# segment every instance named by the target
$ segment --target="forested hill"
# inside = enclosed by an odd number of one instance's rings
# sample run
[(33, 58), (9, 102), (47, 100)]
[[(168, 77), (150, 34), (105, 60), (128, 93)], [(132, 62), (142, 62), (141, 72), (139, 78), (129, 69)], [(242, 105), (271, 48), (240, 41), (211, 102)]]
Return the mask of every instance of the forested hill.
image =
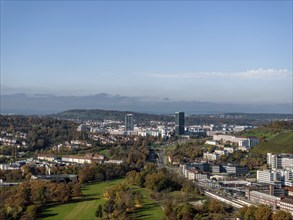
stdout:
[(170, 115), (166, 115), (150, 114), (134, 112), (127, 111), (105, 110), (95, 109), (97, 110), (80, 110), (74, 109), (76, 110), (71, 110), (65, 111), (51, 116), (57, 117), (61, 119), (72, 119), (84, 121), (85, 120), (94, 120), (98, 121), (109, 120), (115, 120), (124, 121), (126, 113), (127, 114), (133, 114), (136, 122), (141, 122), (154, 120), (167, 121), (174, 121), (174, 116)]
[[(88, 120), (94, 120), (98, 121), (109, 120), (115, 120), (124, 121), (125, 115), (130, 113), (134, 115), (135, 123), (139, 124), (152, 121), (174, 122), (174, 115), (168, 114), (152, 114), (133, 112), (127, 111), (105, 110), (101, 110), (97, 109), (93, 110), (80, 110), (76, 109), (62, 112), (58, 114), (51, 115), (51, 116), (62, 119), (71, 119), (83, 121)], [(279, 120), (290, 119), (291, 115), (285, 114), (255, 114), (233, 113), (226, 113), (224, 114), (204, 114), (190, 115), (186, 114), (186, 125), (205, 124), (226, 124), (249, 125), (260, 125), (268, 123), (274, 120)]]

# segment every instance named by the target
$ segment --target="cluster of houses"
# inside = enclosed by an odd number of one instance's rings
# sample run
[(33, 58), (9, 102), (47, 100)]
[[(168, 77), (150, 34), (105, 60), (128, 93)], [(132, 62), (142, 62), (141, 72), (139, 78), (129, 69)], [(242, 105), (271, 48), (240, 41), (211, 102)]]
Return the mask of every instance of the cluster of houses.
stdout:
[[(209, 161), (215, 161), (219, 159), (222, 155), (227, 156), (232, 153), (236, 150), (244, 151), (248, 151), (253, 147), (259, 144), (259, 140), (255, 137), (237, 137), (233, 135), (220, 134), (217, 134), (213, 135), (213, 140), (207, 140), (204, 144), (215, 146), (217, 146), (217, 149), (213, 152), (205, 152), (203, 155), (203, 159)], [(228, 148), (227, 145), (232, 145)]]
[(0, 134), (0, 146), (8, 146), (20, 148), (22, 147), (26, 148), (27, 146), (27, 141), (26, 143), (27, 135), (28, 134), (21, 132), (16, 132), (15, 134), (7, 132), (8, 131), (1, 131)]
[(92, 144), (91, 144), (86, 141), (77, 140), (73, 140), (71, 141), (66, 141), (63, 143), (62, 143), (55, 145), (54, 145), (50, 148), (54, 151), (69, 150), (69, 151), (74, 150), (85, 147), (86, 148), (91, 148), (92, 146)]

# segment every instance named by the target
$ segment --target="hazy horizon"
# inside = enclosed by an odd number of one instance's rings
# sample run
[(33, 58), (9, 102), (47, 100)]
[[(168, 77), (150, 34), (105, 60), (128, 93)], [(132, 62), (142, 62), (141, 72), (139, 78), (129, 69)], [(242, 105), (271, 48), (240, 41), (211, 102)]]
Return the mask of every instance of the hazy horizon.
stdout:
[(220, 113), (231, 113), (235, 112), (240, 113), (269, 113), (292, 114), (292, 103), (282, 104), (249, 103), (235, 103), (215, 102), (185, 101), (181, 101), (171, 100), (166, 98), (162, 99), (158, 99), (153, 97), (135, 97), (115, 95), (104, 93), (85, 96), (57, 96), (50, 94), (39, 94), (31, 95), (23, 94), (1, 95), (1, 104), (0, 113), (5, 114), (11, 113), (20, 114), (40, 114), (55, 113), (73, 109), (95, 109), (112, 110), (129, 111), (162, 114), (169, 114), (178, 111), (183, 111), (187, 113), (197, 114)]

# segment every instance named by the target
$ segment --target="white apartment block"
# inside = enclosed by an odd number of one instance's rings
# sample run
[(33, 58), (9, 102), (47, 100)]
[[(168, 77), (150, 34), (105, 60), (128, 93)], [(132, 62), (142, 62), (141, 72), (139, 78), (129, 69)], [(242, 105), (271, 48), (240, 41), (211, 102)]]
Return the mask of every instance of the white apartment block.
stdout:
[(63, 156), (62, 159), (63, 162), (77, 163), (80, 164), (88, 164), (92, 163), (92, 160), (88, 158), (80, 157), (82, 156)]
[(277, 154), (267, 153), (267, 164), (273, 169), (280, 169), (293, 168), (293, 154)]
[(278, 175), (276, 171), (268, 170), (257, 170), (257, 182), (264, 183), (271, 183), (275, 181), (279, 181), (280, 179), (280, 175)]
[(218, 141), (223, 141), (224, 143), (229, 142), (233, 143), (238, 144), (238, 146), (248, 147), (250, 148), (256, 146), (259, 142), (259, 140), (257, 138), (253, 137), (237, 137), (232, 135), (216, 134), (214, 135), (213, 136), (213, 140)]
[(293, 169), (283, 169), (281, 170), (258, 170), (257, 173), (257, 182), (264, 183), (272, 183), (281, 181), (283, 185), (289, 186), (293, 185)]

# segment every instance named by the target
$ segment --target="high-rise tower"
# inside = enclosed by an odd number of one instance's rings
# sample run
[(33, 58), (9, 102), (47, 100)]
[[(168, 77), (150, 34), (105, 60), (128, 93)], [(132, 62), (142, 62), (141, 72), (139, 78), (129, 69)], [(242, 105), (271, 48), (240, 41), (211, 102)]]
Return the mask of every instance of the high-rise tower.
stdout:
[(178, 135), (183, 135), (184, 133), (184, 112), (175, 112), (175, 134)]
[(128, 114), (126, 115), (125, 116), (125, 131), (133, 131), (134, 129), (133, 118), (133, 114)]

